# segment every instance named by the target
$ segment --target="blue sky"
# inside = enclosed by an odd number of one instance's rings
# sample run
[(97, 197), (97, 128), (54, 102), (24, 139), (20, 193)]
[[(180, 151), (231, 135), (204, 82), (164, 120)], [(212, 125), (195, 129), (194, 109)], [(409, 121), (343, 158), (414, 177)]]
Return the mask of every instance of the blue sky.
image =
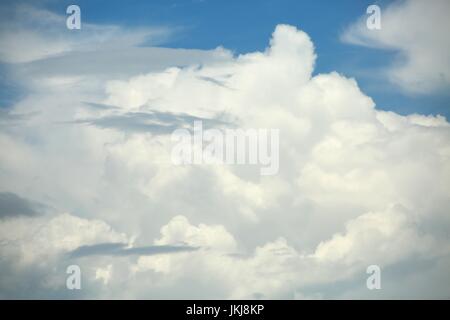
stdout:
[[(388, 65), (395, 59), (396, 52), (362, 47), (344, 43), (339, 38), (340, 34), (359, 17), (365, 14), (367, 7), (371, 4), (378, 4), (382, 9), (393, 1), (357, 1), (353, 0), (333, 1), (264, 0), (265, 1), (247, 0), (243, 1), (233, 0), (228, 1), (210, 0), (167, 1), (162, 0), (142, 1), (136, 0), (127, 2), (126, 6), (119, 0), (105, 0), (91, 1), (81, 0), (76, 3), (82, 8), (82, 18), (84, 22), (100, 24), (112, 24), (131, 27), (156, 26), (165, 26), (177, 30), (170, 38), (159, 45), (166, 47), (179, 48), (212, 49), (218, 46), (222, 46), (238, 54), (265, 49), (268, 44), (268, 40), (276, 25), (282, 23), (290, 24), (307, 32), (312, 39), (318, 55), (315, 73), (335, 71), (356, 79), (364, 92), (373, 98), (380, 109), (391, 110), (404, 115), (411, 113), (443, 115), (448, 119), (450, 115), (449, 95), (442, 92), (422, 95), (402, 92), (386, 83), (382, 78), (372, 75)], [(63, 12), (72, 1), (50, 1), (43, 6), (56, 13)], [(7, 92), (2, 94), (3, 99), (9, 99), (17, 89), (11, 86), (5, 88)]]

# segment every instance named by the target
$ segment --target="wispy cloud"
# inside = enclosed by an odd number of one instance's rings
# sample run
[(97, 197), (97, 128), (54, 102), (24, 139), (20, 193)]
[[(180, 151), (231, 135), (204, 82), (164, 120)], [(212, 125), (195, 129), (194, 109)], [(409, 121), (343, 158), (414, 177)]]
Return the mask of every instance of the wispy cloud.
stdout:
[(72, 52), (84, 52), (92, 50), (106, 50), (110, 51), (144, 44), (148, 45), (160, 43), (171, 35), (172, 30), (165, 27), (128, 28), (128, 29), (113, 25), (97, 25), (83, 22), (81, 32), (72, 32), (65, 27), (67, 17), (47, 10), (24, 4), (18, 5), (2, 5), (2, 14), (0, 14), (0, 61), (8, 63), (25, 63), (68, 54)]
[[(194, 121), (201, 121), (205, 127), (213, 127), (229, 125), (231, 124), (219, 117), (215, 118), (207, 118), (199, 117), (184, 113), (163, 112), (154, 110), (144, 112), (129, 112), (118, 114), (113, 114), (95, 118), (75, 120), (71, 123), (87, 124), (102, 128), (107, 128), (129, 133), (143, 133), (148, 132), (157, 135), (171, 134), (175, 129), (182, 128), (190, 129), (193, 125)], [(89, 104), (91, 107), (107, 109), (117, 109), (114, 106), (95, 103), (96, 104)]]
[(381, 30), (369, 30), (366, 26), (367, 15), (362, 17), (346, 29), (341, 36), (342, 41), (371, 48), (397, 51), (398, 55), (386, 68), (383, 74), (391, 83), (397, 84), (405, 93), (425, 94), (439, 92), (447, 92), (450, 87), (450, 39), (448, 35), (450, 24), (448, 17), (450, 10), (450, 2), (445, 0), (438, 0), (430, 2), (418, 0), (396, 1), (381, 10)]
[(88, 245), (81, 246), (74, 250), (69, 253), (70, 257), (75, 258), (90, 256), (100, 256), (104, 255), (111, 256), (129, 256), (134, 255), (143, 256), (147, 256), (163, 254), (169, 254), (194, 251), (199, 249), (199, 247), (196, 247), (184, 245), (159, 245), (139, 247), (134, 247), (128, 248), (126, 243), (100, 243), (102, 244)]

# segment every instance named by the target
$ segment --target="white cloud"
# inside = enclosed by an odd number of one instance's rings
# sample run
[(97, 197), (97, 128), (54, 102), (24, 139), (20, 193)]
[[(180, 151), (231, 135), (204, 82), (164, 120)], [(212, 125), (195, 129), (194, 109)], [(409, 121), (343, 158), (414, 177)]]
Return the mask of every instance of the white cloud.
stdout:
[(450, 84), (450, 41), (446, 31), (450, 28), (450, 23), (448, 19), (448, 12), (450, 12), (450, 3), (445, 0), (438, 0), (430, 2), (417, 0), (397, 1), (381, 9), (381, 30), (369, 30), (366, 26), (366, 16), (361, 18), (343, 33), (342, 38), (345, 42), (380, 49), (394, 50), (398, 52), (398, 56), (393, 63), (387, 70), (386, 74), (390, 81), (398, 85), (407, 92), (423, 94), (438, 91), (448, 91)]
[(412, 220), (407, 214), (404, 209), (398, 206), (388, 208), (382, 212), (370, 212), (362, 215), (348, 222), (346, 228), (345, 234), (335, 234), (331, 239), (319, 244), (313, 256), (323, 263), (327, 261), (340, 261), (348, 265), (352, 265), (361, 261), (368, 261), (372, 260), (384, 264), (388, 262), (399, 260), (412, 253), (416, 252), (422, 254), (428, 253), (431, 257), (432, 253), (428, 251), (433, 247), (432, 238), (419, 235)]
[[(33, 91), (10, 109), (11, 114), (19, 115), (17, 122), (4, 124), (0, 129), (0, 154), (1, 179), (0, 190), (48, 204), (58, 211), (72, 214), (1, 219), (2, 251), (0, 261), (8, 274), (8, 284), (1, 288), (2, 296), (48, 296), (49, 286), (37, 286), (35, 291), (20, 290), (23, 281), (42, 276), (58, 294), (68, 295), (64, 290), (65, 264), (77, 262), (81, 265), (85, 281), (83, 293), (86, 297), (159, 298), (265, 298), (370, 297), (370, 292), (347, 289), (351, 285), (364, 286), (365, 267), (377, 263), (385, 270), (414, 261), (432, 261), (437, 265), (424, 271), (411, 267), (423, 290), (429, 289), (424, 279), (435, 279), (448, 264), (450, 153), (450, 126), (443, 117), (413, 115), (405, 116), (377, 110), (372, 99), (361, 92), (355, 80), (334, 73), (311, 76), (316, 58), (312, 42), (305, 33), (290, 26), (280, 25), (275, 30), (268, 50), (236, 56), (223, 49), (200, 53), (199, 58), (187, 66), (138, 72), (129, 77), (126, 72), (135, 56), (126, 54), (115, 78), (106, 72), (82, 73), (81, 86), (61, 80), (57, 86), (35, 85)], [(214, 125), (219, 118), (242, 128), (280, 128), (280, 170), (277, 176), (261, 177), (253, 166), (174, 166), (171, 162), (171, 139), (157, 125), (189, 125), (192, 116), (207, 118)], [(183, 244), (199, 248), (193, 251), (151, 256), (86, 256), (71, 262), (65, 254), (83, 245), (106, 243), (124, 242), (134, 246)], [(393, 297), (409, 296), (408, 288), (401, 287), (404, 277), (390, 279)], [(49, 76), (45, 68), (36, 68), (30, 73), (40, 80)], [(40, 256), (54, 257), (43, 268), (33, 269)], [(65, 79), (67, 71), (54, 67), (51, 79)], [(29, 261), (24, 269), (5, 268), (18, 261)], [(27, 76), (25, 64), (18, 63), (17, 70)], [(448, 286), (436, 292), (448, 295)], [(59, 58), (47, 57), (50, 64)]]
[(95, 279), (99, 279), (102, 280), (105, 285), (108, 284), (109, 281), (112, 275), (112, 264), (110, 264), (105, 267), (106, 268), (98, 268), (96, 271), (95, 275)]
[(228, 252), (233, 252), (236, 248), (236, 243), (233, 237), (227, 233), (223, 226), (219, 225), (215, 226), (209, 226), (201, 224), (197, 227), (190, 225), (188, 220), (183, 216), (176, 216), (166, 225), (161, 230), (161, 235), (163, 236), (154, 243), (160, 245), (178, 243), (180, 242), (196, 247), (214, 248), (212, 249)]

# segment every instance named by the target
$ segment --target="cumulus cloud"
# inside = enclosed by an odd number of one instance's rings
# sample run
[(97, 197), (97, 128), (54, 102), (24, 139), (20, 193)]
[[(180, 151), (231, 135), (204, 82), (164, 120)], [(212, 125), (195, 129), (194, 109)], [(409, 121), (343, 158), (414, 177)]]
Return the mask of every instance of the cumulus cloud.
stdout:
[[(266, 50), (235, 56), (221, 48), (221, 58), (144, 72), (110, 78), (87, 73), (82, 76), (92, 87), (55, 81), (51, 86), (41, 84), (11, 108), (11, 113), (22, 117), (20, 123), (0, 126), (0, 148), (9, 151), (0, 153), (1, 189), (52, 205), (58, 214), (19, 217), (0, 220), (2, 280), (0, 291), (3, 297), (184, 298), (302, 298), (381, 297), (365, 289), (366, 266), (378, 263), (389, 283), (383, 284), (382, 297), (411, 297), (411, 287), (428, 292), (438, 284), (435, 295), (448, 296), (448, 284), (445, 277), (449, 264), (450, 127), (447, 121), (439, 116), (401, 115), (376, 109), (374, 100), (362, 93), (356, 81), (335, 73), (312, 75), (316, 57), (312, 41), (307, 34), (291, 26), (278, 25)], [(258, 168), (250, 165), (173, 165), (170, 156), (173, 145), (169, 132), (141, 125), (155, 124), (182, 127), (195, 119), (209, 119), (209, 126), (218, 128), (226, 123), (239, 128), (280, 128), (280, 170), (276, 176), (260, 176)], [(76, 292), (65, 290), (65, 268), (70, 264), (80, 264), (83, 276), (83, 290)], [(55, 68), (53, 78), (60, 79), (66, 72)], [(48, 76), (35, 70), (32, 74), (39, 80)], [(130, 62), (125, 58), (123, 68)]]
[(443, 0), (438, 0), (431, 3), (418, 0), (396, 1), (381, 10), (381, 30), (371, 30), (366, 27), (367, 15), (346, 29), (341, 38), (346, 42), (367, 47), (395, 51), (398, 55), (397, 59), (386, 69), (386, 75), (391, 82), (397, 84), (406, 92), (424, 94), (438, 91), (443, 92), (448, 91), (450, 84), (450, 41), (446, 31), (450, 28), (448, 17), (450, 10), (450, 2)]
[(124, 242), (128, 240), (125, 235), (114, 231), (105, 222), (98, 220), (87, 220), (65, 213), (50, 218), (46, 217), (9, 219), (1, 224), (1, 231), (2, 243), (8, 244), (4, 249), (8, 251), (19, 247), (21, 260), (25, 263), (37, 262), (41, 259), (47, 256), (53, 257), (54, 255), (74, 250), (82, 245), (87, 245), (99, 242)]

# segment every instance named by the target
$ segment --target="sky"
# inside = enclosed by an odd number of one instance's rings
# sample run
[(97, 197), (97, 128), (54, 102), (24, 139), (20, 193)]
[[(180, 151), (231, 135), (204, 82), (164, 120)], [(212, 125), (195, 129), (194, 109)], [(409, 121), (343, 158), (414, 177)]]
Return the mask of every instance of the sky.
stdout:
[[(125, 7), (120, 1), (79, 1), (78, 4), (83, 7), (83, 21), (99, 24), (113, 24), (130, 27), (162, 26), (172, 29), (173, 33), (158, 44), (169, 48), (213, 49), (221, 45), (237, 54), (264, 50), (267, 45), (267, 40), (276, 25), (282, 23), (293, 25), (307, 32), (313, 39), (320, 56), (316, 63), (315, 73), (337, 71), (347, 76), (356, 78), (362, 89), (374, 99), (379, 109), (392, 110), (404, 115), (411, 113), (442, 115), (449, 118), (448, 104), (450, 100), (448, 90), (442, 90), (425, 94), (416, 94), (412, 92), (399, 92), (386, 85), (378, 75), (385, 68), (394, 63), (402, 51), (394, 48), (385, 50), (350, 45), (340, 40), (343, 32), (355, 19), (363, 15), (367, 7), (372, 4), (386, 7), (394, 1), (358, 1), (352, 0), (338, 1), (296, 1), (292, 0), (270, 1), (204, 1), (200, 0), (184, 1), (134, 1)], [(0, 83), (5, 88), (0, 99), (6, 104), (20, 94), (21, 90), (13, 86), (5, 80)], [(64, 12), (71, 1), (44, 1), (42, 5), (54, 12)]]
[[(450, 274), (450, 139), (450, 40), (448, 36), (450, 7), (449, 1), (293, 1), (283, 0), (239, 1), (203, 0), (181, 1), (47, 1), (3, 1), (0, 5), (0, 285), (0, 298), (89, 299), (107, 298), (346, 299), (450, 298)], [(276, 174), (262, 175), (261, 165), (173, 163), (174, 133), (181, 129), (187, 134), (196, 128), (194, 121), (202, 121), (204, 129), (232, 129), (279, 130), (279, 142), (269, 150), (276, 155)], [(73, 3), (81, 9), (81, 30), (66, 28), (66, 8)], [(381, 268), (381, 289), (369, 290), (366, 285), (367, 268), (373, 264)], [(374, 4), (381, 8), (381, 29), (368, 29), (366, 8)], [(67, 288), (67, 266), (78, 266), (81, 273), (81, 289)]]

